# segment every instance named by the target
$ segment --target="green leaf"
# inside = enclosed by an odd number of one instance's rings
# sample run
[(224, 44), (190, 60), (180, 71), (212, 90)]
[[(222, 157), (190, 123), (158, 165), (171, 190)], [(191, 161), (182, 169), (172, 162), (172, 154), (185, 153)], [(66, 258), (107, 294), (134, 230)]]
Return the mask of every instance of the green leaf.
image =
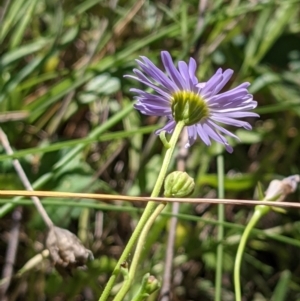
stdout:
[(282, 301), (287, 300), (289, 289), (289, 283), (292, 277), (292, 275), (290, 271), (289, 270), (285, 270), (281, 272), (279, 280), (276, 286), (272, 296), (271, 301)]

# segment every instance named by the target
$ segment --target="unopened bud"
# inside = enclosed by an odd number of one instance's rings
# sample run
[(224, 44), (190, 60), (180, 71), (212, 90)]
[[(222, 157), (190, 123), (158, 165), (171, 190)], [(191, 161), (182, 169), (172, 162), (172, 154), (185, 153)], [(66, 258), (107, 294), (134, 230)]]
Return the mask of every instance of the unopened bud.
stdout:
[(296, 190), (297, 186), (300, 181), (300, 176), (298, 175), (294, 175), (283, 179), (284, 180), (275, 180), (271, 181), (267, 190), (265, 194), (265, 199), (270, 200), (283, 201), (284, 199), (288, 194), (292, 193)]
[(145, 291), (150, 295), (161, 287), (161, 285), (159, 281), (152, 275), (150, 275), (147, 280), (146, 286), (145, 287)]
[(182, 198), (190, 195), (194, 190), (195, 184), (194, 179), (189, 176), (186, 172), (176, 171), (171, 173), (166, 177), (164, 184), (164, 193), (165, 197), (173, 197)]
[(143, 300), (147, 298), (153, 293), (161, 287), (161, 285), (159, 281), (153, 276), (148, 273), (144, 275), (141, 285), (135, 297), (134, 296), (134, 300)]
[(73, 269), (80, 266), (84, 267), (88, 260), (92, 260), (93, 256), (92, 252), (84, 247), (80, 240), (74, 234), (67, 230), (57, 227), (53, 227), (49, 232), (46, 241), (46, 245), (49, 251), (52, 260), (54, 264), (57, 269), (61, 274), (65, 274), (65, 272), (71, 273)]

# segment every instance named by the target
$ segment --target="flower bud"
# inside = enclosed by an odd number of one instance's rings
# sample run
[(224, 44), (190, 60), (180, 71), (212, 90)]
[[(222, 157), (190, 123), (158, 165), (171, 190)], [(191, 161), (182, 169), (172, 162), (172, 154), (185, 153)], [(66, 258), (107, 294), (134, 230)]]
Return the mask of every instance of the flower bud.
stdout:
[(164, 196), (167, 197), (174, 197), (181, 198), (189, 196), (194, 190), (195, 184), (194, 179), (189, 176), (186, 172), (176, 171), (171, 173), (166, 177), (164, 184)]
[(270, 200), (283, 201), (288, 194), (292, 193), (296, 190), (297, 186), (300, 181), (300, 176), (298, 175), (294, 175), (285, 178), (282, 180), (272, 180), (270, 183), (265, 195), (265, 199)]
[(82, 266), (83, 268), (87, 261), (93, 259), (93, 255), (91, 251), (85, 248), (79, 239), (74, 234), (67, 230), (57, 227), (52, 227), (49, 232), (46, 241), (46, 246), (48, 249), (52, 260), (59, 273), (63, 275), (67, 273), (70, 274), (74, 268)]
[(149, 275), (147, 278), (147, 280), (145, 284), (145, 292), (149, 295), (150, 295), (161, 287), (161, 285), (159, 281), (152, 275)]
[(161, 287), (161, 285), (159, 281), (153, 276), (148, 273), (147, 274), (146, 273), (142, 279), (142, 282), (136, 295), (134, 298), (134, 300), (143, 300), (147, 298), (153, 293)]

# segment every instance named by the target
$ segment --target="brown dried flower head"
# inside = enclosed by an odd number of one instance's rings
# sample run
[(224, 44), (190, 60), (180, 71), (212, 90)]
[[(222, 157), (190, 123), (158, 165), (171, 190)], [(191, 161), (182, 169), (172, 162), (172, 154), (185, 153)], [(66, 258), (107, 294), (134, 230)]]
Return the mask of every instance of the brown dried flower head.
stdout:
[(84, 267), (88, 260), (94, 260), (92, 252), (88, 249), (86, 249), (76, 235), (65, 229), (53, 226), (50, 230), (47, 237), (46, 242), (46, 246), (49, 250), (50, 256), (55, 266), (59, 272), (63, 275), (67, 273), (70, 274), (74, 268), (80, 267)]

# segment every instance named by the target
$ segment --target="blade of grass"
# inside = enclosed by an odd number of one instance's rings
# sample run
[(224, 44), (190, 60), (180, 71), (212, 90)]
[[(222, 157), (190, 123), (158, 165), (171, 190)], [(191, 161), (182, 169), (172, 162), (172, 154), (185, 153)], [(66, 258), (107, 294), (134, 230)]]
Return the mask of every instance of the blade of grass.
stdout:
[(148, 126), (137, 129), (116, 132), (105, 134), (98, 135), (91, 137), (76, 139), (69, 141), (55, 143), (48, 146), (44, 146), (39, 148), (31, 148), (23, 150), (17, 151), (12, 155), (0, 155), (0, 161), (11, 158), (19, 158), (24, 157), (31, 154), (31, 155), (39, 153), (45, 153), (59, 150), (64, 148), (68, 148), (79, 144), (83, 144), (88, 145), (89, 143), (98, 142), (108, 141), (112, 140), (132, 137), (135, 134), (145, 134), (150, 133), (154, 131), (160, 126), (155, 125), (153, 126)]
[(12, 34), (12, 39), (10, 40), (10, 44), (9, 48), (12, 49), (14, 49), (19, 46), (20, 42), (21, 43), (24, 36), (24, 32), (25, 32), (27, 28), (29, 23), (33, 17), (34, 11), (38, 0), (30, 0), (32, 1), (28, 1), (28, 7), (25, 12), (25, 13), (20, 20), (18, 25)]
[(18, 1), (10, 1), (10, 6), (9, 4), (8, 10), (3, 20), (2, 21), (0, 33), (0, 43), (1, 45), (4, 39), (12, 28), (14, 28), (15, 24), (17, 24), (24, 15), (26, 11), (28, 6), (30, 5), (30, 1), (26, 0), (22, 0)]
[(292, 277), (291, 272), (288, 270), (286, 270), (281, 273), (281, 274), (278, 282), (275, 288), (273, 295), (271, 299), (273, 301), (282, 301), (287, 300), (288, 293), (289, 287), (289, 283)]
[[(62, 167), (81, 151), (87, 144), (81, 143), (74, 148), (70, 150), (67, 154), (52, 167), (52, 171), (46, 174), (40, 178), (32, 184), (33, 189), (35, 190), (45, 184), (53, 177), (54, 173)], [(90, 133), (89, 138), (93, 138), (97, 137), (105, 131), (124, 118), (133, 108), (132, 106), (127, 106), (121, 111), (116, 114), (112, 117), (103, 125), (95, 129), (94, 131)], [(21, 198), (17, 197), (12, 200), (11, 202), (6, 204), (0, 208), (0, 217), (3, 216), (10, 211), (16, 206), (14, 202)]]

